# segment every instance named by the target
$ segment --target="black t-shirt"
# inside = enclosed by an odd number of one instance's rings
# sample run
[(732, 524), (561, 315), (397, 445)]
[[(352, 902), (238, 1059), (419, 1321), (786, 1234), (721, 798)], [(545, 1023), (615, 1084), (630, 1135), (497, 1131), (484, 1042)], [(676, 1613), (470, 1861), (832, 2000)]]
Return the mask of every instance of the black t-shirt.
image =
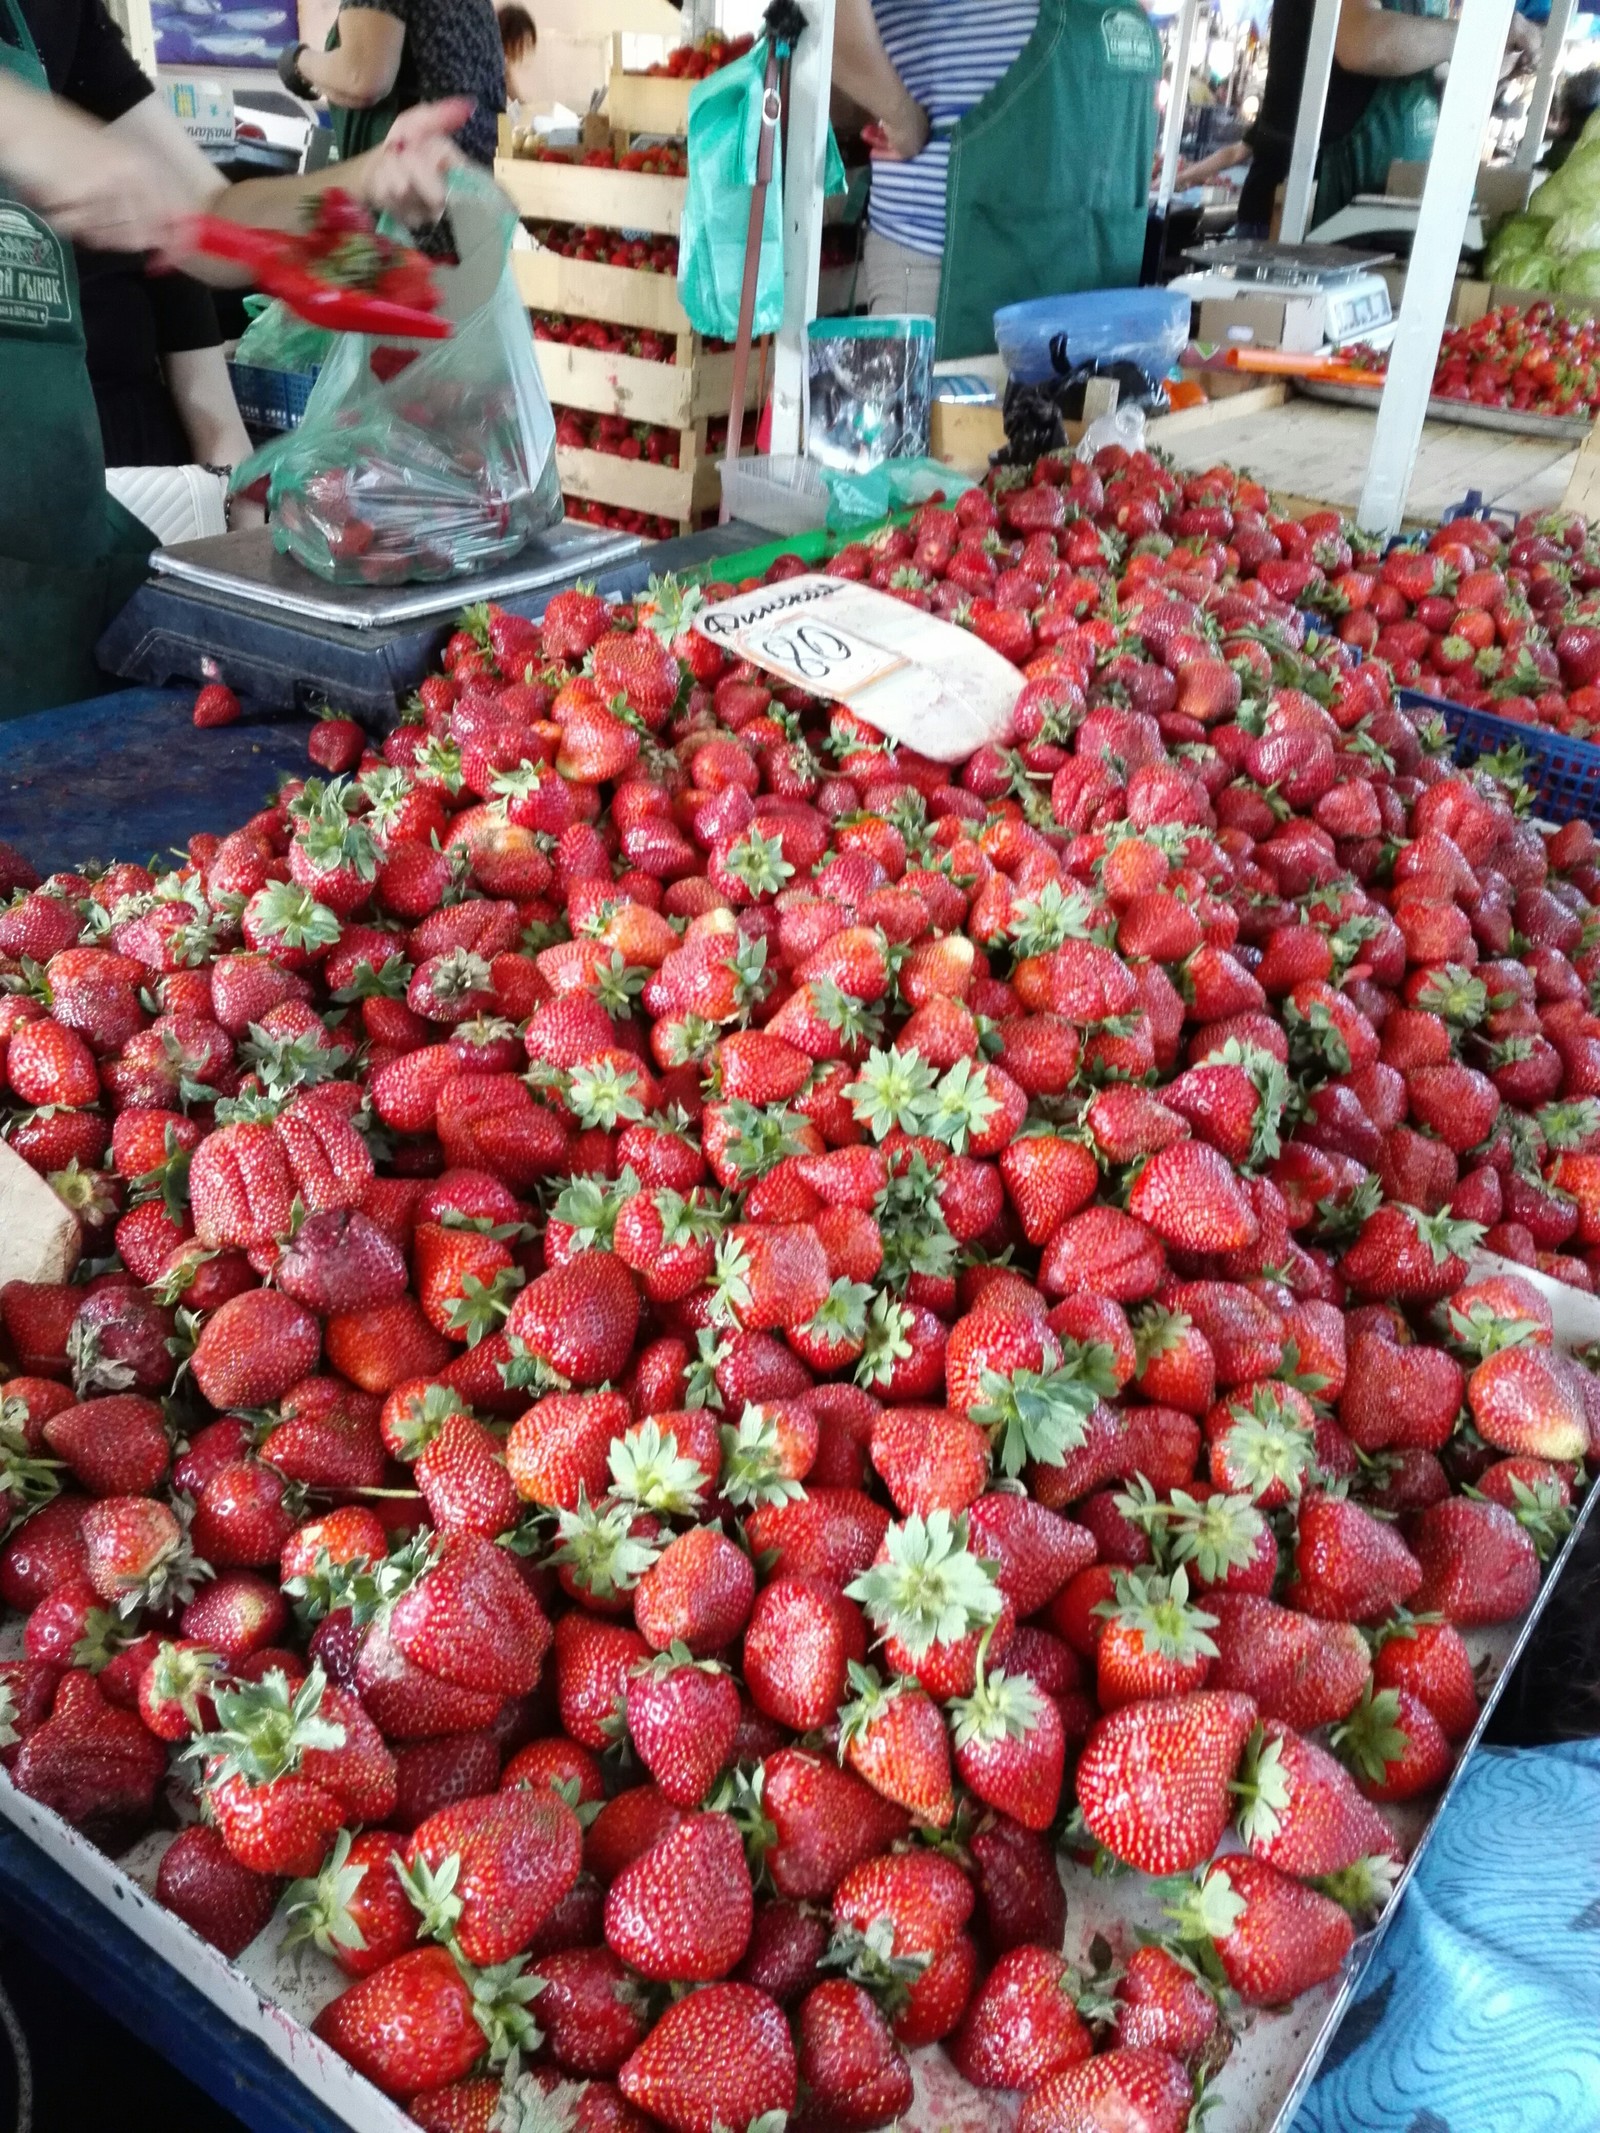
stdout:
[(346, 4), (369, 7), (398, 19), (406, 28), (397, 87), (402, 108), (454, 96), (470, 95), (477, 100), (473, 116), (455, 138), (465, 154), (483, 165), (491, 165), (496, 154), (498, 117), (506, 103), (504, 55), (493, 0), (346, 0)]
[[(152, 93), (152, 84), (136, 63), (101, 0), (20, 0), (21, 12), (36, 46), (52, 91), (102, 121), (116, 120)], [(0, 14), (0, 35), (8, 28), (7, 18)]]
[[(1315, 0), (1274, 0), (1271, 17), (1268, 68), (1259, 112), (1246, 137), (1252, 151), (1252, 164), (1240, 192), (1239, 221), (1264, 226), (1271, 218), (1275, 190), (1287, 177), (1305, 72)], [(1378, 85), (1377, 78), (1350, 72), (1334, 60), (1320, 138), (1323, 145), (1344, 139), (1360, 121)], [(1397, 12), (1423, 14), (1430, 10), (1420, 4), (1398, 6)]]

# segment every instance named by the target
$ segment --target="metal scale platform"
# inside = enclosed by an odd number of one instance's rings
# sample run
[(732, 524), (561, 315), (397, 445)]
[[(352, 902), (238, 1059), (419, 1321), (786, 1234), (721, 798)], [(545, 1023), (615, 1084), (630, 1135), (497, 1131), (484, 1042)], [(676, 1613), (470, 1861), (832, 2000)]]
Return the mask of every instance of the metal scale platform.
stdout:
[(329, 587), (275, 550), (269, 528), (250, 529), (158, 550), (151, 558), (151, 576), (127, 604), (96, 647), (100, 665), (128, 680), (146, 683), (225, 681), (254, 706), (265, 710), (306, 711), (330, 702), (374, 723), (387, 723), (436, 660), (438, 651), (463, 607), (492, 599), (519, 613), (537, 615), (557, 589), (581, 578), (624, 596), (641, 588), (652, 571), (671, 567), (661, 544), (648, 547), (638, 537), (565, 521), (539, 537), (512, 563), (444, 584), (377, 587)]
[(1281, 245), (1262, 240), (1227, 239), (1193, 248), (1184, 255), (1196, 268), (1172, 284), (1197, 302), (1269, 296), (1306, 309), (1305, 331), (1296, 339), (1296, 347), (1321, 344), (1337, 347), (1360, 341), (1383, 347), (1393, 337), (1394, 323), (1388, 285), (1375, 270), (1384, 257), (1324, 244)]

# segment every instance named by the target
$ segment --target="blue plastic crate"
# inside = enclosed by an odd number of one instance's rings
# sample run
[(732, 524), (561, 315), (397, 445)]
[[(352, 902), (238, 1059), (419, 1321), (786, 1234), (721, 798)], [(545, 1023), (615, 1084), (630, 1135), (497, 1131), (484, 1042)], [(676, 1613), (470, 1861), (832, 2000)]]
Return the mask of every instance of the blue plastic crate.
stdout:
[(303, 417), (318, 372), (293, 372), (234, 362), (229, 365), (236, 400), (245, 424), (258, 429), (279, 431), (295, 428)]
[(1532, 795), (1535, 814), (1557, 825), (1580, 818), (1600, 830), (1600, 746), (1564, 736), (1547, 729), (1507, 720), (1411, 689), (1400, 689), (1397, 697), (1403, 708), (1423, 716), (1438, 715), (1451, 735), (1457, 761), (1467, 767), (1483, 755), (1517, 747), (1526, 759), (1525, 781)]

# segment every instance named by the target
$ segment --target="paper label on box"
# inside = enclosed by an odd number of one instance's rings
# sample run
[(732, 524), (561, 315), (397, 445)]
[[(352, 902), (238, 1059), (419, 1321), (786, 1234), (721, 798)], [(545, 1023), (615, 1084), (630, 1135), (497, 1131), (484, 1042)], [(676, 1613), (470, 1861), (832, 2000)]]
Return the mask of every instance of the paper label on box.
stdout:
[(1023, 683), (1017, 669), (973, 633), (859, 582), (805, 573), (718, 603), (696, 615), (693, 627), (721, 649), (819, 697), (845, 703), (869, 725), (938, 762), (958, 761), (981, 747), (1010, 739), (1013, 708)]

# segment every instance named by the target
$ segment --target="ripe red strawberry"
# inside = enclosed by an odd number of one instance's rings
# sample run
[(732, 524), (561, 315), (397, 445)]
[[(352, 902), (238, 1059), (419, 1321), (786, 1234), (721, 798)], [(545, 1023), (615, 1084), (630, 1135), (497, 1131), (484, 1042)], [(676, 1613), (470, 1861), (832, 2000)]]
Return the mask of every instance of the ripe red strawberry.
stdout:
[(356, 1835), (342, 1829), (318, 1876), (293, 1883), (284, 1895), (285, 1947), (310, 1943), (329, 1956), (348, 1977), (366, 1977), (415, 1947), (420, 1928), (419, 1914), (409, 1897), (397, 1867), (398, 1853), (391, 1833), (371, 1830)]
[(970, 2005), (951, 2048), (951, 2057), (964, 2077), (978, 2087), (1029, 2089), (1050, 2074), (1087, 2060), (1093, 2049), (1091, 2036), (1077, 2010), (1072, 1974), (1059, 1955), (1044, 1947), (1020, 1947), (1003, 1954)]
[(1178, 1930), (1198, 1942), (1210, 1941), (1230, 1986), (1248, 2006), (1281, 2006), (1335, 1974), (1353, 1943), (1353, 1929), (1347, 1913), (1333, 1900), (1299, 1883), (1257, 1859), (1231, 1855), (1215, 1863), (1182, 1902)]
[(1329, 1620), (1352, 1622), (1376, 1621), (1417, 1594), (1423, 1578), (1422, 1567), (1392, 1528), (1350, 1501), (1319, 1492), (1309, 1492), (1300, 1503), (1294, 1560), (1298, 1581), (1290, 1590), (1295, 1606)]
[(1418, 1302), (1436, 1301), (1460, 1286), (1467, 1272), (1464, 1254), (1474, 1246), (1482, 1232), (1474, 1224), (1457, 1222), (1447, 1214), (1431, 1215), (1400, 1205), (1385, 1205), (1367, 1217), (1355, 1241), (1340, 1262), (1344, 1278), (1362, 1294)]
[(1254, 1242), (1260, 1230), (1257, 1218), (1228, 1161), (1211, 1146), (1201, 1141), (1181, 1140), (1151, 1155), (1136, 1178), (1128, 1199), (1129, 1213), (1155, 1231), (1167, 1243), (1190, 1252), (1221, 1252), (1241, 1250)]
[(675, 2133), (715, 2133), (718, 2126), (747, 2125), (767, 2111), (791, 2112), (796, 2102), (797, 2070), (788, 2025), (781, 2008), (765, 1994), (745, 1985), (718, 1982), (673, 2004), (618, 2072), (617, 2084), (627, 2099)]
[(726, 1813), (705, 1813), (689, 1817), (625, 1870), (612, 1885), (605, 1904), (605, 1935), (611, 1950), (643, 1977), (660, 1980), (704, 1981), (727, 1976), (746, 1951), (753, 1917), (753, 1894), (738, 1827)]
[(1116, 2048), (1050, 2074), (1024, 2097), (1017, 2119), (1017, 2133), (1091, 2133), (1091, 2129), (1116, 2127), (1139, 2133), (1183, 2133), (1193, 2104), (1193, 2085), (1185, 2068), (1165, 2051), (1141, 2048)]
[(91, 1674), (76, 1667), (59, 1680), (49, 1718), (25, 1736), (10, 1769), (16, 1788), (57, 1813), (98, 1842), (115, 1846), (147, 1823), (166, 1769), (165, 1751), (133, 1714), (109, 1704)]
[(444, 1948), (424, 1948), (405, 1954), (349, 1987), (321, 2011), (313, 2026), (318, 2034), (387, 2095), (404, 2098), (463, 2079), (486, 2050), (499, 2061), (536, 2034), (527, 2005), (538, 1988), (534, 1979), (519, 1974), (483, 1979)]
[(1324, 1621), (1288, 1610), (1254, 1594), (1213, 1594), (1208, 1605), (1218, 1618), (1214, 1634), (1219, 1650), (1212, 1677), (1213, 1685), (1242, 1691), (1256, 1700), (1264, 1716), (1276, 1717), (1304, 1732), (1348, 1715), (1372, 1675), (1367, 1645), (1354, 1625)]
[(588, 1387), (621, 1376), (631, 1352), (638, 1322), (639, 1300), (631, 1273), (613, 1253), (595, 1250), (580, 1253), (560, 1267), (538, 1277), (519, 1293), (504, 1324), (508, 1337), (524, 1344), (527, 1352), (569, 1383)]
[(46, 1447), (65, 1462), (86, 1490), (97, 1496), (149, 1495), (167, 1469), (170, 1453), (160, 1408), (155, 1402), (134, 1394), (116, 1394), (66, 1407), (47, 1418), (42, 1429)]
[(1458, 1744), (1470, 1733), (1478, 1715), (1478, 1695), (1473, 1663), (1458, 1629), (1449, 1623), (1410, 1616), (1402, 1609), (1386, 1624), (1373, 1663), (1373, 1682), (1378, 1689), (1407, 1689), (1429, 1708), (1450, 1743)]
[(1400, 1801), (1437, 1789), (1448, 1776), (1455, 1756), (1429, 1709), (1407, 1689), (1369, 1690), (1351, 1715), (1332, 1735), (1334, 1744), (1350, 1763), (1361, 1791), (1373, 1800)]
[(233, 690), (220, 683), (207, 683), (198, 692), (193, 708), (193, 724), (200, 728), (220, 727), (236, 723), (241, 715), (241, 706)]
[(230, 1959), (238, 1957), (272, 1919), (277, 1902), (280, 1884), (270, 1876), (255, 1874), (235, 1860), (213, 1828), (198, 1822), (180, 1830), (162, 1856), (156, 1883), (157, 1899)]
[(751, 1695), (759, 1710), (797, 1732), (827, 1724), (845, 1698), (849, 1664), (866, 1661), (867, 1638), (860, 1611), (833, 1586), (820, 1578), (780, 1576), (760, 1591), (750, 1614), (744, 1642), (744, 1671)]
[(1156, 2049), (1188, 2063), (1202, 2051), (1215, 2034), (1218, 2022), (1216, 1995), (1191, 1964), (1164, 1946), (1150, 1943), (1133, 1951), (1116, 1986), (1114, 2023), (1117, 2043), (1121, 2049)]
[(1397, 1859), (1396, 1840), (1383, 1819), (1359, 1794), (1341, 1764), (1313, 1742), (1306, 1741), (1276, 1720), (1264, 1720), (1250, 1736), (1237, 1783), (1240, 1791), (1239, 1829), (1252, 1855), (1297, 1878), (1308, 1880), (1337, 1875), (1364, 1860)]
[(1419, 1517), (1412, 1532), (1422, 1576), (1409, 1596), (1419, 1612), (1437, 1612), (1460, 1628), (1513, 1620), (1530, 1606), (1540, 1583), (1539, 1559), (1534, 1543), (1515, 1517), (1500, 1504), (1457, 1497), (1430, 1506)]
[(910, 1822), (905, 1810), (883, 1798), (834, 1761), (797, 1748), (785, 1748), (768, 1757), (763, 1767), (761, 1806), (776, 1835), (766, 1849), (765, 1864), (779, 1895), (796, 1899), (829, 1897), (850, 1869), (906, 1834)]
[(517, 1572), (506, 1552), (478, 1534), (460, 1533), (449, 1540), (432, 1568), (394, 1603), (387, 1628), (396, 1650), (412, 1665), (457, 1688), (503, 1696), (526, 1695), (536, 1686), (551, 1642), (551, 1630), (535, 1596)]
[(1582, 1459), (1588, 1447), (1588, 1427), (1577, 1389), (1550, 1350), (1527, 1343), (1501, 1349), (1478, 1364), (1467, 1383), (1467, 1399), (1478, 1434), (1489, 1444), (1508, 1453), (1558, 1461)]
[(1079, 1762), (1076, 1780), (1080, 1806), (1090, 1834), (1123, 1862), (1157, 1874), (1185, 1871), (1209, 1857), (1230, 1817), (1230, 1784), (1257, 1711), (1249, 1696), (1207, 1690), (1185, 1697), (1130, 1704), (1102, 1719), (1093, 1729)]
[(582, 1863), (582, 1831), (574, 1810), (550, 1788), (504, 1791), (445, 1807), (422, 1821), (404, 1847), (403, 1887), (418, 1911), (424, 1935), (451, 1941), (471, 1963), (500, 1964), (528, 1947), (540, 1926), (570, 1889)]
[(840, 1756), (884, 1798), (900, 1804), (925, 1823), (943, 1827), (954, 1813), (949, 1742), (942, 1714), (918, 1685), (902, 1677), (885, 1687), (875, 1670), (851, 1662), (847, 1674), (855, 1697), (840, 1710)]
[(674, 1647), (658, 1655), (629, 1678), (626, 1694), (628, 1732), (641, 1761), (669, 1800), (682, 1807), (693, 1807), (703, 1800), (728, 1760), (740, 1722), (740, 1699), (735, 1681), (713, 1662), (694, 1662), (686, 1647)]

